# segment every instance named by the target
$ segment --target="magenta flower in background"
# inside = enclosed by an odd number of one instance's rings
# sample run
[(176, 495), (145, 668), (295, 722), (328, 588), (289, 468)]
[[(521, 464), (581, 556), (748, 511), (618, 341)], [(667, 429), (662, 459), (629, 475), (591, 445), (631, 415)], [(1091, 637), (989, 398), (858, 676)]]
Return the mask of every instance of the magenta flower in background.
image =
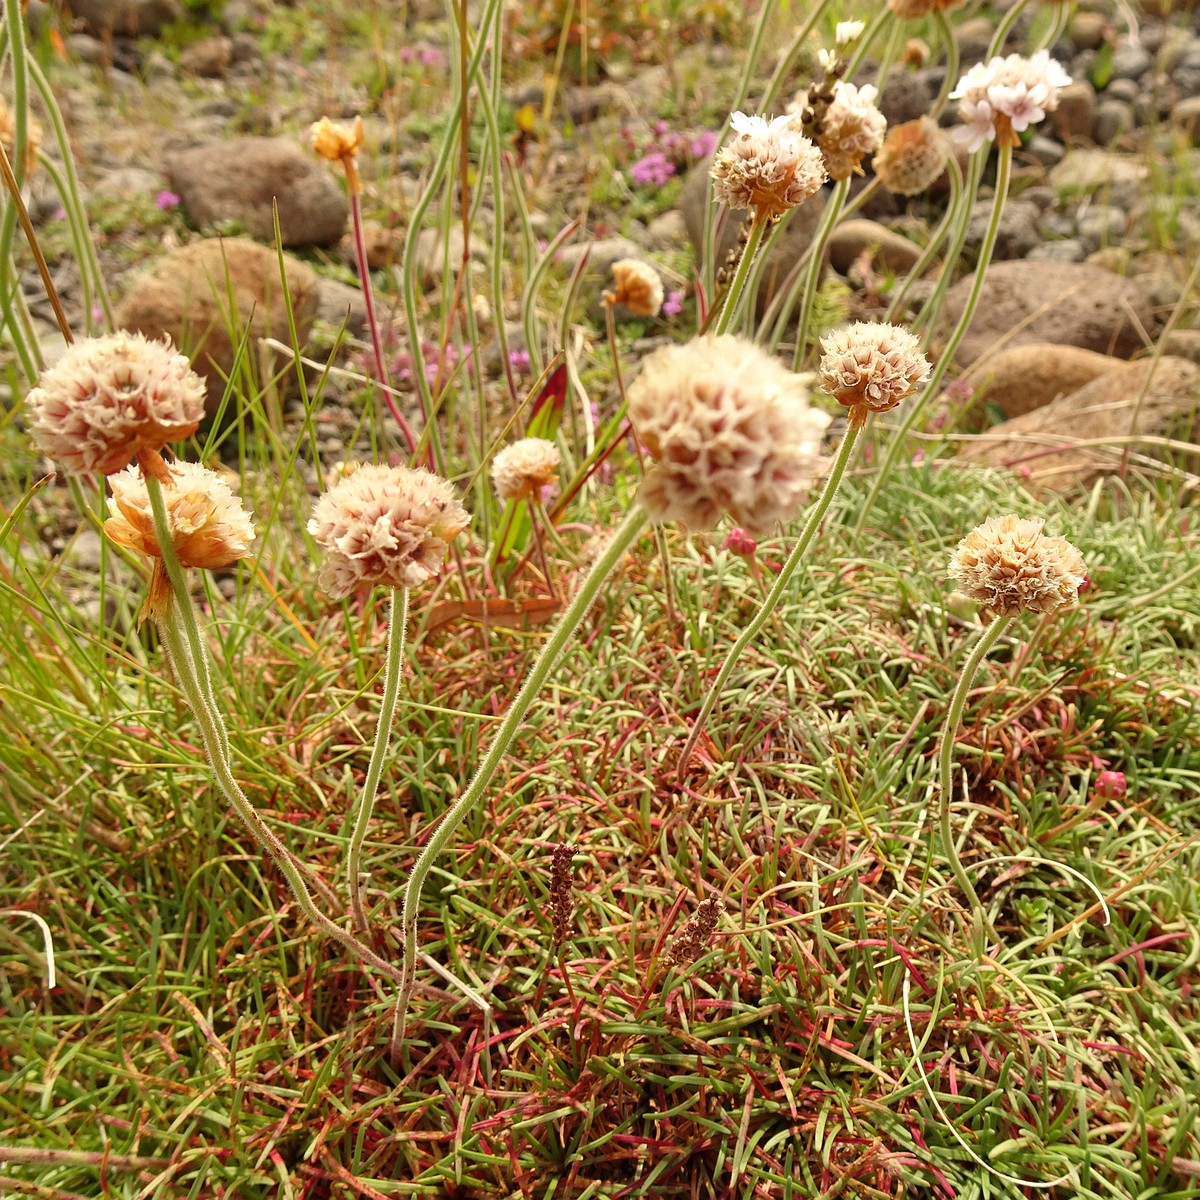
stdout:
[(693, 137), (690, 142), (689, 149), (693, 157), (698, 159), (703, 158), (714, 152), (720, 139), (715, 131), (705, 131)]
[(508, 359), (510, 366), (515, 374), (522, 375), (529, 372), (531, 364), (531, 357), (528, 349), (514, 349), (509, 352)]
[(675, 167), (661, 151), (656, 151), (636, 161), (630, 168), (630, 177), (634, 183), (640, 186), (663, 186), (675, 173)]
[(682, 311), (683, 303), (683, 291), (679, 289), (668, 291), (667, 296), (662, 305), (661, 312), (668, 316), (673, 316), (677, 315)]
[(177, 194), (169, 190), (163, 189), (156, 195), (155, 202), (158, 208), (165, 211), (177, 207), (181, 202), (181, 197)]

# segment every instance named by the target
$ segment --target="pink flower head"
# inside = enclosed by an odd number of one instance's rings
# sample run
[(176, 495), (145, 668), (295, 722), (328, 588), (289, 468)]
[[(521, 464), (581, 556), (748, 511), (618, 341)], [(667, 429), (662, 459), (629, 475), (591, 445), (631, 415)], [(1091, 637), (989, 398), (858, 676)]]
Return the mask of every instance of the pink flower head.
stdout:
[(1111, 799), (1123, 799), (1127, 793), (1127, 782), (1125, 774), (1119, 771), (1106, 770), (1099, 773), (1093, 785), (1093, 791), (1096, 796)]
[(952, 132), (971, 152), (979, 149), (985, 141), (995, 139), (1002, 145), (1014, 146), (1019, 143), (1018, 134), (1038, 122), (1057, 107), (1059, 90), (1072, 81), (1057, 61), (1050, 58), (1048, 51), (1042, 50), (1029, 57), (1016, 54), (994, 57), (986, 63), (974, 65), (960, 80), (950, 98), (960, 100), (959, 112), (964, 124)]

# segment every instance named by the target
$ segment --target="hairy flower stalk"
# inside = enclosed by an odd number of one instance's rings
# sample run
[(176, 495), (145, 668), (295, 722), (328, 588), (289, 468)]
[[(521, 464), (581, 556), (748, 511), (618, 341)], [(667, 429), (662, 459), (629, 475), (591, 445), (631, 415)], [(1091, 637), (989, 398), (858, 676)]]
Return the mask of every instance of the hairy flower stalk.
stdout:
[[(849, 401), (851, 388), (855, 398), (851, 404), (871, 410), (862, 398), (873, 393), (887, 396), (887, 408), (899, 403), (914, 391), (929, 370), (929, 363), (917, 352), (915, 340), (906, 331), (888, 325), (864, 325), (851, 328), (832, 353), (827, 352), (821, 362), (821, 374), (827, 386), (837, 387)], [(682, 780), (701, 734), (741, 655), (758, 634), (782, 600), (795, 573), (804, 558), (837, 491), (866, 418), (860, 422), (851, 419), (821, 491), (788, 558), (759, 609), (729, 651), (695, 721), (678, 763), (678, 777)], [(883, 410), (881, 400), (874, 410)]]
[[(178, 535), (169, 512), (169, 502), (158, 479), (148, 474), (144, 481), (163, 571), (171, 583), (163, 604), (152, 613), (179, 684), (199, 726), (207, 758), (222, 794), (282, 871), (301, 910), (312, 923), (339, 942), (364, 963), (397, 981), (400, 975), (393, 966), (327, 916), (313, 898), (311, 887), (324, 891), (324, 885), (298, 861), (262, 819), (234, 778), (227, 731), (213, 690), (206, 648), (199, 636), (192, 602), (177, 549)], [(228, 561), (235, 561), (243, 554), (234, 551)]]
[(311, 129), (311, 146), (315, 153), (329, 161), (339, 163), (345, 172), (350, 207), (357, 268), (371, 339), (375, 372), (386, 403), (404, 438), (411, 454), (416, 455), (419, 440), (399, 408), (390, 382), (383, 350), (382, 338), (375, 308), (363, 226), (361, 197), (363, 185), (357, 166), (357, 153), (363, 141), (363, 125), (361, 117), (356, 117), (350, 129), (322, 117)]
[(370, 929), (362, 897), (361, 857), (386, 757), (401, 678), (410, 588), (438, 574), (450, 543), (466, 528), (469, 518), (449, 483), (426, 471), (378, 465), (352, 466), (316, 503), (307, 529), (328, 554), (320, 572), (321, 587), (334, 599), (343, 599), (364, 588), (384, 585), (393, 591), (383, 691), (374, 744), (363, 789), (354, 807), (346, 870), (352, 920), (361, 933)]
[(1022, 612), (1050, 613), (1075, 604), (1088, 576), (1080, 551), (1063, 538), (1044, 536), (1041, 521), (1006, 516), (988, 520), (962, 539), (951, 558), (949, 572), (965, 595), (992, 610), (996, 618), (986, 627), (968, 657), (952, 697), (943, 729), (939, 753), (939, 824), (943, 849), (958, 885), (974, 910), (982, 916), (983, 908), (963, 866), (954, 841), (952, 825), (954, 746), (970, 686), (984, 658)]

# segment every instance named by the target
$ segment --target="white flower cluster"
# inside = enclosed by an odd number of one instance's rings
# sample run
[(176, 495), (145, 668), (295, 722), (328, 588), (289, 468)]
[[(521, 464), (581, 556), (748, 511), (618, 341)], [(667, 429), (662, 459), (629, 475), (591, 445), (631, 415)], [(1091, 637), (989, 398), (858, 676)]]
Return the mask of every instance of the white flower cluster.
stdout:
[(1072, 82), (1058, 61), (1050, 58), (1048, 51), (1042, 50), (1029, 57), (1013, 54), (976, 65), (962, 77), (949, 98), (960, 100), (959, 112), (964, 124), (953, 135), (972, 151), (979, 149), (986, 140), (997, 139), (1001, 145), (1017, 145), (1017, 135), (1058, 107), (1058, 89)]
[(777, 216), (802, 203), (818, 191), (825, 180), (825, 171), (820, 151), (799, 129), (792, 117), (786, 115), (769, 120), (736, 112), (731, 116), (732, 140), (714, 157), (711, 169), (715, 199), (735, 210), (752, 210), (759, 217)]

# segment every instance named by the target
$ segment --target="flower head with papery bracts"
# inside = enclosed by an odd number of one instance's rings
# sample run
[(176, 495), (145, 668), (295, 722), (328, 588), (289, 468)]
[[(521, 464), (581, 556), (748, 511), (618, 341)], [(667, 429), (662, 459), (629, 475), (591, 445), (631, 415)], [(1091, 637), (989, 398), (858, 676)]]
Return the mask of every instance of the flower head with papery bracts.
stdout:
[(1043, 521), (1008, 515), (989, 519), (963, 538), (951, 557), (949, 572), (964, 595), (1003, 616), (1024, 612), (1047, 613), (1076, 603), (1080, 590), (1087, 581), (1086, 567), (1079, 551), (1064, 538), (1043, 535)]
[[(180, 461), (169, 465), (169, 477), (162, 489), (173, 547), (183, 566), (207, 569), (223, 568), (247, 556), (255, 534), (253, 523), (225, 478), (200, 464)], [(146, 483), (138, 469), (132, 466), (109, 477), (114, 513), (105, 521), (104, 532), (111, 540), (153, 558), (163, 557), (155, 526)]]
[(657, 316), (662, 308), (664, 293), (661, 277), (653, 266), (638, 259), (623, 259), (613, 263), (611, 268), (614, 284), (614, 288), (603, 293), (604, 302), (609, 305), (620, 305), (635, 316), (651, 318)]
[[(815, 141), (823, 157), (824, 165), (829, 177), (834, 180), (843, 180), (862, 172), (861, 163), (865, 157), (875, 153), (882, 144), (887, 125), (886, 119), (876, 105), (877, 89), (869, 84), (861, 87), (842, 81), (834, 83), (831, 102), (821, 109), (816, 126)], [(789, 107), (789, 112), (802, 113), (808, 105), (808, 94), (801, 90)]]
[(343, 478), (316, 501), (307, 529), (327, 553), (319, 575), (319, 585), (332, 599), (344, 599), (360, 589), (378, 585), (396, 588), (416, 586), (440, 573), (450, 543), (470, 522), (450, 483), (425, 470), (364, 464)]
[(25, 398), (33, 437), (40, 450), (75, 475), (94, 472), (111, 475), (145, 453), (157, 454), (166, 444), (192, 435), (204, 414), (206, 384), (191, 368), (188, 360), (167, 341), (151, 341), (139, 333), (122, 332), (84, 340), (69, 347), (57, 364), (43, 373), (38, 384)]
[(950, 98), (959, 100), (959, 112), (964, 124), (953, 131), (953, 135), (972, 151), (979, 149), (986, 140), (995, 139), (1002, 147), (1019, 145), (1018, 134), (1042, 119), (1058, 106), (1058, 90), (1072, 81), (1057, 61), (1050, 58), (1048, 51), (1042, 50), (1029, 57), (1012, 54), (975, 65), (959, 81)]
[(872, 164), (874, 172), (887, 190), (899, 195), (914, 196), (928, 190), (944, 173), (951, 150), (950, 139), (933, 119), (927, 115), (889, 129), (880, 149), (875, 153)]
[(711, 168), (715, 199), (735, 210), (751, 210), (758, 219), (778, 216), (808, 199), (818, 191), (825, 179), (825, 170), (820, 150), (801, 133), (791, 117), (786, 115), (769, 120), (735, 111), (731, 119), (733, 137), (714, 157)]
[(528, 437), (517, 441), (498, 452), (493, 459), (492, 476), (497, 494), (503, 499), (535, 499), (542, 488), (554, 482), (561, 462), (561, 455), (554, 443), (544, 438)]
[(352, 126), (348, 127), (323, 117), (312, 126), (310, 134), (310, 143), (314, 152), (330, 161), (338, 162), (356, 154), (363, 142), (364, 130), (361, 116), (356, 116)]
[(752, 342), (737, 336), (705, 336), (686, 344), (662, 347), (646, 358), (641, 372), (629, 389), (629, 416), (635, 431), (655, 461), (644, 479), (638, 498), (655, 521), (677, 520), (690, 530), (712, 529), (724, 513), (753, 537), (768, 533), (780, 522), (791, 520), (825, 464), (820, 455), (822, 436), (831, 418), (809, 404), (808, 380), (794, 374)]
[(850, 424), (857, 427), (865, 423), (869, 412), (887, 412), (919, 389), (929, 378), (931, 366), (921, 351), (918, 339), (907, 330), (887, 323), (857, 322), (820, 338), (822, 353), (819, 372), (823, 389), (850, 409)]

